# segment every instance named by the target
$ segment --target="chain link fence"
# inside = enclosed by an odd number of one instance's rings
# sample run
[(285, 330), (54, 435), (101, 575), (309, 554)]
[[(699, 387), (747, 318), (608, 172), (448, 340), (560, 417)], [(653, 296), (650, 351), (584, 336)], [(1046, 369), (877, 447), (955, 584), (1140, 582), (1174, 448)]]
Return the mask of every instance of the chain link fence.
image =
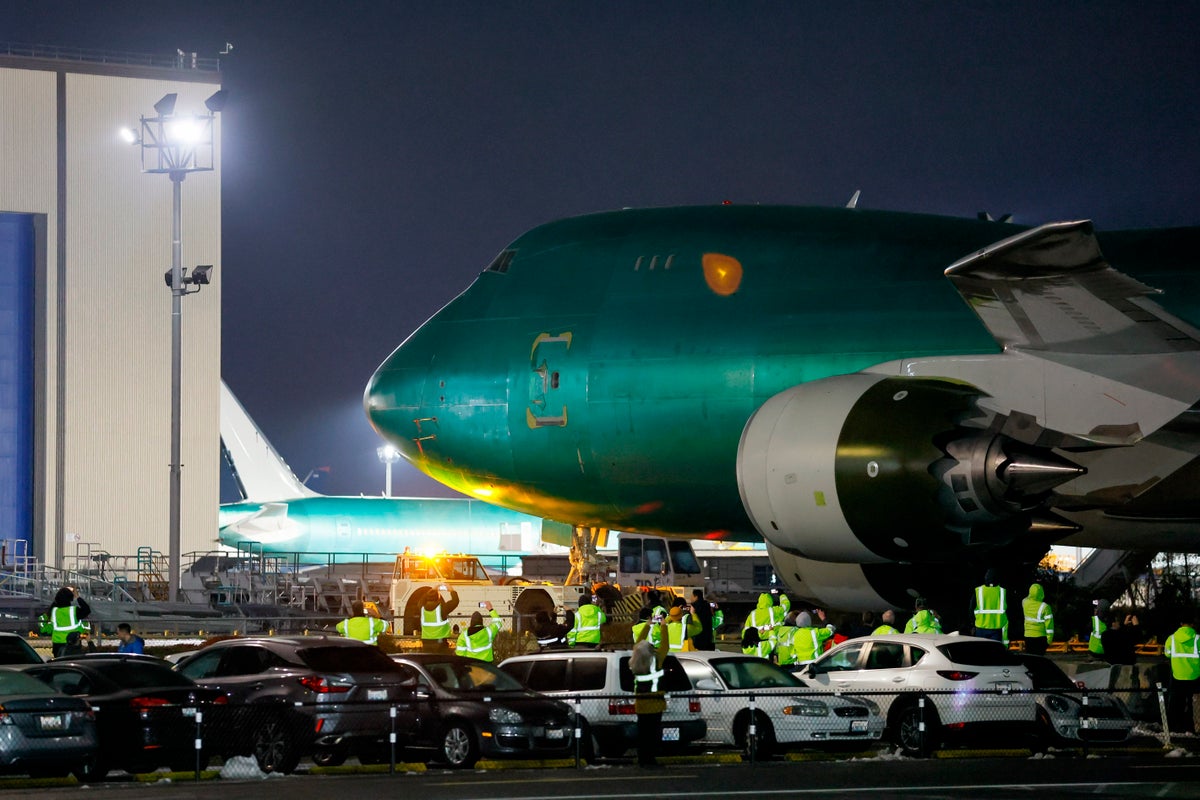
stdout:
[[(195, 775), (238, 757), (251, 758), (264, 773), (356, 763), (403, 771), (414, 762), (466, 767), (491, 759), (557, 759), (567, 766), (632, 757), (636, 751), (639, 721), (632, 694), (578, 694), (549, 705), (543, 697), (501, 692), (461, 702), (434, 700), (418, 691), (403, 701), (232, 704), (224, 703), (194, 707), (169, 705), (95, 713), (99, 744), (84, 768), (23, 759), (18, 743), (0, 737), (0, 763), (9, 771), (35, 774), (74, 771), (85, 780), (118, 771), (137, 772), (166, 768)], [(797, 753), (855, 752), (859, 757), (929, 757), (941, 748), (958, 746), (1090, 753), (1103, 747), (1126, 746), (1160, 749), (1190, 741), (1169, 727), (1167, 686), (1147, 690), (965, 691), (823, 692), (804, 689), (674, 693), (662, 719), (656, 755), (738, 754), (750, 762)], [(53, 748), (56, 732), (52, 714), (0, 725), (25, 727), (29, 739)]]

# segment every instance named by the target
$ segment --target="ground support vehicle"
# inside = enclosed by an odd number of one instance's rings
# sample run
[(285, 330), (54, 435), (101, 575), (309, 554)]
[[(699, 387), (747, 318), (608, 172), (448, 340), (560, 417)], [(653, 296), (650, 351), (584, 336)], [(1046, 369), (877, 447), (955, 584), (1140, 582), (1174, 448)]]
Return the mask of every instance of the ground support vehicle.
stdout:
[(879, 705), (891, 738), (907, 752), (924, 756), (946, 738), (975, 734), (994, 735), (1008, 729), (1023, 737), (1031, 737), (1038, 710), (1027, 668), (998, 641), (953, 635), (902, 634), (862, 637), (842, 643), (812, 663), (796, 670), (797, 677), (809, 687), (868, 697)]
[[(617, 757), (636, 746), (637, 719), (634, 704), (633, 677), (628, 665), (630, 651), (549, 650), (544, 652), (511, 657), (500, 664), (500, 668), (534, 691), (572, 703), (578, 700), (580, 712), (588, 724), (592, 736), (584, 750), (603, 757)], [(692, 695), (692, 687), (683, 668), (674, 656), (667, 656), (661, 686), (667, 694), (667, 708), (663, 715), (663, 745), (668, 748), (684, 746), (702, 739), (707, 731), (700, 700)]]
[[(747, 752), (753, 745), (755, 758), (766, 758), (779, 749), (801, 745), (818, 745), (842, 742), (857, 742), (865, 745), (881, 738), (886, 723), (876, 703), (868, 699), (815, 692), (787, 671), (760, 657), (714, 651), (692, 651), (675, 653), (700, 698), (707, 731), (702, 743), (723, 746), (735, 746)], [(755, 740), (750, 739), (752, 704)]]

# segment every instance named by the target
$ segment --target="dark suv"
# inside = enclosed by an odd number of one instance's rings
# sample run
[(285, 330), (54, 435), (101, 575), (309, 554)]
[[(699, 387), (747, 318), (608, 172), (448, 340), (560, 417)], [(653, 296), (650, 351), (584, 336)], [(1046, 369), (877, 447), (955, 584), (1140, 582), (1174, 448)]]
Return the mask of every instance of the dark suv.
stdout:
[(215, 642), (182, 659), (176, 669), (200, 686), (220, 689), (228, 698), (226, 727), (237, 732), (221, 750), (226, 755), (253, 754), (264, 771), (291, 772), (303, 755), (310, 754), (317, 764), (325, 766), (340, 764), (349, 754), (378, 756), (386, 751), (392, 725), (390, 706), (403, 705), (405, 718), (410, 717), (415, 682), (400, 671), (397, 664), (373, 646), (351, 639), (316, 636), (238, 638)]

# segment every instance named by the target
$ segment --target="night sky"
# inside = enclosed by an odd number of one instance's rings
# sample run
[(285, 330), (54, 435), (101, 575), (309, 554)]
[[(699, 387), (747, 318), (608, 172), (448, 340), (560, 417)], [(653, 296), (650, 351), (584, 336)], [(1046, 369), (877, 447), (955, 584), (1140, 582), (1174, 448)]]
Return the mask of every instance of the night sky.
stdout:
[[(1023, 2), (955, 3), (867, 2), (374, 2), (0, 2), (0, 41), (165, 54), (181, 49), (211, 58), (230, 41), (235, 49), (220, 61), (230, 100), (223, 114), (223, 375), (300, 477), (316, 466), (331, 469), (310, 485), (323, 493), (379, 494), (384, 478), (360, 399), (371, 372), (401, 340), (465, 287), (504, 245), (526, 229), (558, 217), (629, 206), (720, 203), (842, 204), (861, 188), (860, 207), (971, 216), (983, 209), (1028, 224), (1088, 216), (1104, 229), (1196, 224), (1200, 178), (1200, 3)], [(401, 462), (396, 469), (395, 494), (453, 494)]]

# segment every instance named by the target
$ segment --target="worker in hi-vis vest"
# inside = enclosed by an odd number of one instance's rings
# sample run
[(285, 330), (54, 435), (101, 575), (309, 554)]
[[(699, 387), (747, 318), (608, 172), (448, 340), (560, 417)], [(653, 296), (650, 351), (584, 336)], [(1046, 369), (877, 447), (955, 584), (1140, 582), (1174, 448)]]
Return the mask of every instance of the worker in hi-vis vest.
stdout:
[(974, 616), (974, 636), (1002, 641), (1005, 646), (1009, 644), (1007, 610), (1007, 598), (1005, 589), (997, 585), (998, 575), (996, 569), (988, 569), (985, 575), (984, 584), (975, 588), (972, 600), (972, 612)]
[(1170, 659), (1171, 671), (1168, 698), (1168, 727), (1172, 733), (1195, 733), (1193, 702), (1197, 681), (1200, 677), (1200, 641), (1193, 622), (1185, 620), (1164, 645), (1164, 655)]
[(378, 636), (387, 631), (388, 623), (379, 617), (368, 614), (362, 601), (355, 601), (352, 605), (352, 616), (340, 622), (336, 626), (337, 632), (348, 638), (356, 639), (372, 645), (377, 644)]
[(1094, 655), (1104, 655), (1105, 651), (1103, 645), (1103, 634), (1108, 630), (1105, 619), (1108, 609), (1107, 601), (1093, 600), (1094, 611), (1091, 620), (1091, 629), (1088, 642), (1088, 651)]
[[(421, 607), (420, 613), (422, 649), (428, 652), (445, 652), (450, 649), (447, 640), (451, 633), (449, 615), (459, 605), (459, 594), (453, 589), (443, 584), (435, 588), (428, 590)], [(447, 600), (442, 600), (441, 591), (448, 591), (451, 597)]]
[(483, 615), (478, 610), (472, 613), (467, 629), (460, 632), (455, 649), (457, 655), (489, 662), (494, 662), (493, 643), (502, 626), (500, 615), (494, 610), (491, 601), (485, 601), (479, 605), (490, 615), (485, 623)]
[(601, 626), (607, 622), (607, 617), (601, 608), (597, 605), (598, 599), (595, 595), (589, 596), (583, 595), (580, 599), (574, 625), (568, 634), (568, 646), (575, 647), (597, 648), (601, 641)]
[(1054, 619), (1052, 609), (1044, 600), (1044, 589), (1039, 583), (1033, 583), (1030, 588), (1028, 596), (1022, 601), (1022, 607), (1024, 619), (1024, 652), (1036, 655), (1044, 655), (1048, 645), (1054, 638)]
[(90, 630), (90, 624), (84, 620), (90, 615), (90, 606), (80, 597), (77, 589), (73, 587), (62, 587), (58, 591), (49, 609), (40, 616), (42, 634), (51, 634), (53, 658), (62, 655), (67, 645), (68, 637), (73, 633), (83, 633)]

